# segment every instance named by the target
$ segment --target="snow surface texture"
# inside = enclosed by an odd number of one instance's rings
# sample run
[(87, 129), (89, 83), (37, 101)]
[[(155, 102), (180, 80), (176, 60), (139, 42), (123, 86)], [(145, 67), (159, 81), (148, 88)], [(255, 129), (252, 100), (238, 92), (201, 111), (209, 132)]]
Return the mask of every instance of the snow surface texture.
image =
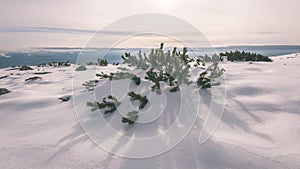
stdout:
[[(226, 86), (227, 94), (226, 105), (221, 122), (211, 139), (203, 144), (198, 144), (198, 138), (205, 118), (200, 115), (191, 133), (175, 148), (159, 156), (143, 159), (137, 159), (123, 158), (104, 151), (92, 142), (82, 129), (78, 121), (74, 110), (72, 101), (63, 102), (57, 98), (72, 94), (72, 84), (73, 70), (78, 66), (60, 68), (42, 67), (40, 71), (53, 72), (49, 74), (39, 75), (42, 79), (30, 82), (24, 82), (28, 78), (33, 77), (38, 68), (28, 71), (10, 70), (10, 68), (0, 69), (1, 76), (8, 75), (8, 77), (0, 80), (0, 88), (6, 88), (12, 92), (0, 96), (0, 168), (27, 169), (61, 169), (65, 168), (84, 169), (103, 168), (124, 169), (140, 169), (144, 168), (163, 169), (279, 169), (287, 168), (294, 169), (300, 169), (300, 88), (300, 80), (299, 76), (300, 66), (300, 54), (292, 54), (274, 58), (274, 63), (237, 63), (227, 62), (221, 64), (226, 70)], [(98, 69), (108, 69), (103, 66)], [(94, 66), (87, 66), (88, 69)]]

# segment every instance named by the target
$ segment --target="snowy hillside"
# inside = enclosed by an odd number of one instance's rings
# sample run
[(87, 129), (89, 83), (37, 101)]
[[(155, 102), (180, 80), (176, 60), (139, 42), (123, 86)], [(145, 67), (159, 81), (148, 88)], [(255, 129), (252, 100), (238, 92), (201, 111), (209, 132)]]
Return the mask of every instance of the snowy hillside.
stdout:
[[(72, 95), (74, 71), (78, 66), (74, 65), (67, 67), (32, 67), (33, 70), (20, 71), (16, 69), (6, 68), (0, 69), (0, 88), (5, 88), (12, 92), (0, 96), (0, 168), (7, 169), (61, 169), (65, 168), (84, 169), (104, 168), (121, 169), (210, 169), (300, 169), (300, 80), (299, 76), (300, 66), (300, 54), (293, 54), (271, 58), (275, 61), (269, 63), (257, 62), (225, 62), (220, 65), (226, 69), (226, 104), (222, 118), (218, 127), (211, 138), (203, 144), (198, 143), (199, 136), (208, 112), (199, 115), (191, 131), (184, 140), (175, 147), (164, 153), (150, 158), (136, 159), (120, 157), (104, 150), (97, 145), (89, 138), (79, 122), (73, 104), (73, 97), (68, 101), (61, 101), (60, 97)], [(134, 125), (127, 134), (138, 136), (151, 134), (148, 128), (156, 126), (158, 132), (165, 127), (167, 122), (174, 116), (167, 115), (165, 120), (159, 120), (152, 122), (153, 126)], [(108, 72), (113, 67), (100, 67), (92, 65), (86, 69), (101, 72)], [(127, 144), (118, 145), (125, 149), (135, 149), (134, 145)], [(208, 110), (210, 106), (203, 103), (203, 110)], [(105, 92), (105, 88), (97, 88), (98, 93)], [(24, 80), (35, 76), (42, 77), (31, 80)], [(75, 85), (75, 90), (84, 90), (83, 86), (79, 89)], [(38, 72), (50, 72), (43, 74), (33, 74)]]

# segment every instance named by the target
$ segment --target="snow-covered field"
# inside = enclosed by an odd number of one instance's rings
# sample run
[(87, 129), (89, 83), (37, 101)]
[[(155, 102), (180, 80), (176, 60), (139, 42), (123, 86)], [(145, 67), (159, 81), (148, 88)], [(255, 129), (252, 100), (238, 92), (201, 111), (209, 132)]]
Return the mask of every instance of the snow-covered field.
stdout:
[[(93, 142), (85, 133), (78, 122), (72, 101), (63, 102), (57, 98), (67, 95), (72, 95), (72, 85), (73, 71), (77, 66), (73, 65), (69, 67), (56, 68), (48, 67), (37, 68), (27, 71), (12, 70), (8, 68), (0, 69), (0, 77), (7, 75), (9, 76), (0, 80), (0, 88), (6, 88), (12, 92), (0, 96), (0, 169), (35, 169), (50, 168), (61, 169), (67, 168), (82, 169), (106, 168), (119, 169), (161, 169), (287, 169), (300, 169), (300, 54), (292, 54), (273, 58), (274, 62), (269, 63), (255, 62), (251, 64), (247, 62), (239, 63), (226, 62), (221, 64), (226, 70), (226, 104), (223, 116), (219, 125), (213, 136), (202, 145), (197, 142), (204, 119), (198, 118), (194, 127), (187, 137), (177, 146), (164, 154), (150, 158), (140, 159), (123, 158), (104, 151)], [(43, 78), (30, 82), (24, 80), (33, 76), (39, 76)], [(32, 75), (39, 70), (53, 73), (41, 75)]]

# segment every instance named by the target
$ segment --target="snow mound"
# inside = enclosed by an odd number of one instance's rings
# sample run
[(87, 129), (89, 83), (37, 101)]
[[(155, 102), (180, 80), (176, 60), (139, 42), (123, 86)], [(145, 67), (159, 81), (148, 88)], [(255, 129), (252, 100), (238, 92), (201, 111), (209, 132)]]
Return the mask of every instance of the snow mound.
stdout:
[[(175, 147), (163, 154), (149, 158), (139, 159), (123, 158), (107, 152), (96, 145), (83, 130), (77, 118), (72, 101), (62, 102), (57, 98), (72, 95), (72, 87), (73, 71), (79, 65), (72, 65), (68, 67), (45, 67), (39, 68), (41, 72), (52, 72), (43, 76), (43, 78), (33, 83), (26, 83), (25, 80), (35, 75), (31, 70), (22, 71), (5, 68), (0, 70), (0, 74), (10, 74), (9, 76), (0, 80), (0, 88), (6, 88), (14, 92), (0, 96), (0, 168), (22, 168), (26, 169), (55, 168), (72, 168), (76, 169), (89, 168), (113, 168), (117, 169), (154, 168), (168, 169), (172, 168), (189, 169), (223, 169), (227, 168), (244, 169), (250, 168), (269, 169), (280, 169), (285, 168), (296, 169), (300, 168), (300, 111), (300, 81), (299, 77), (300, 67), (300, 53), (271, 58), (275, 61), (270, 63), (256, 62), (251, 64), (243, 62), (239, 63), (225, 62), (221, 64), (226, 70), (226, 104), (223, 116), (217, 129), (211, 138), (203, 144), (198, 144), (198, 138), (209, 110), (210, 100), (201, 100), (202, 109), (191, 131), (183, 141)], [(142, 131), (150, 131), (147, 125), (136, 125), (126, 134), (144, 136), (151, 133)], [(174, 115), (169, 114), (163, 119), (155, 121), (157, 131), (161, 130), (174, 119)], [(111, 66), (101, 67), (90, 65), (84, 73), (91, 70), (107, 73), (112, 70)], [(105, 97), (105, 85), (95, 90)], [(124, 144), (125, 149), (133, 149), (134, 145)], [(86, 90), (83, 86), (74, 90)], [(95, 112), (95, 117), (100, 115)], [(177, 105), (173, 105), (175, 110)]]

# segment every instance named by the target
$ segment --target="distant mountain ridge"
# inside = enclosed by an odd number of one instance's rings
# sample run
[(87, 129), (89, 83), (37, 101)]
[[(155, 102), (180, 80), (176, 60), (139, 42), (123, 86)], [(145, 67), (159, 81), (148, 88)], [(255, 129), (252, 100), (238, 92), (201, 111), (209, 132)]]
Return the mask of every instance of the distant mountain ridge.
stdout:
[[(76, 61), (80, 52), (85, 53), (85, 55), (89, 55), (92, 57), (102, 57), (99, 54), (101, 50), (109, 50), (109, 51), (104, 57), (110, 62), (115, 62), (121, 60), (121, 55), (128, 51), (134, 54), (140, 50), (143, 52), (149, 52), (150, 48), (114, 48), (110, 50), (107, 48), (92, 48), (70, 47), (48, 47), (44, 48), (31, 48), (27, 50), (21, 51), (0, 51), (1, 55), (0, 58), (0, 68), (11, 66), (22, 65), (34, 65), (56, 61), (70, 61), (70, 63), (76, 63)], [(192, 50), (198, 55), (211, 55), (215, 53), (219, 53), (229, 51), (234, 51), (238, 50), (243, 51), (253, 52), (268, 56), (276, 56), (300, 52), (300, 45), (264, 45), (260, 46), (252, 45), (240, 45), (238, 46), (217, 47), (213, 48), (196, 48)], [(191, 52), (190, 55), (196, 55)], [(168, 49), (172, 49), (171, 47), (167, 48)]]

